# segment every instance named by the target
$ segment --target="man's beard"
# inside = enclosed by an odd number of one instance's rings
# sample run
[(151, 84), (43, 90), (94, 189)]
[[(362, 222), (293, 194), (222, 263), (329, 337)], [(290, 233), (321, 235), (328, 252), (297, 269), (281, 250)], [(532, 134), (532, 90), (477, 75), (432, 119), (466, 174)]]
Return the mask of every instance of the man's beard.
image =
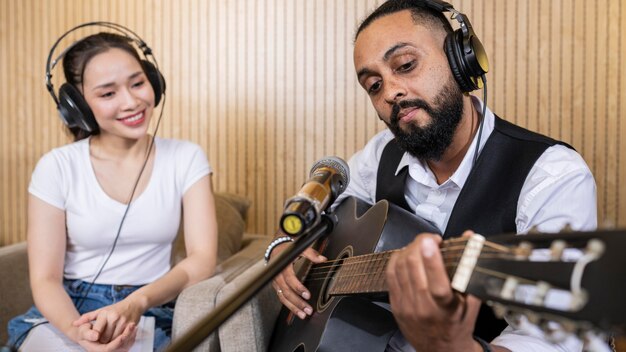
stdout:
[[(388, 126), (394, 134), (399, 145), (403, 150), (420, 159), (439, 161), (452, 142), (454, 134), (463, 114), (463, 94), (454, 80), (450, 79), (435, 98), (435, 107), (420, 99), (402, 101), (394, 105)], [(401, 129), (398, 114), (402, 108), (416, 107), (424, 110), (431, 118), (431, 122), (423, 128), (412, 122), (407, 124), (408, 132)]]

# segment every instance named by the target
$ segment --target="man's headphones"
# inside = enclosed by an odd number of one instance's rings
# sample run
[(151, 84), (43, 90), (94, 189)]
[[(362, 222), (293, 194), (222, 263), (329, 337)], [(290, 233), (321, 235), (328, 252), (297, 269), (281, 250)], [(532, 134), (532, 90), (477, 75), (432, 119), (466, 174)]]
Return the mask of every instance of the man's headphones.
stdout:
[[(108, 28), (120, 33), (125, 37), (136, 44), (143, 54), (144, 58), (141, 63), (148, 80), (154, 90), (155, 106), (159, 104), (166, 88), (165, 80), (158, 68), (158, 64), (152, 54), (152, 50), (147, 45), (138, 35), (131, 30), (121, 25), (109, 22), (91, 22), (82, 24), (71, 29), (65, 33), (55, 42), (50, 51), (46, 64), (46, 86), (57, 106), (62, 121), (70, 128), (77, 127), (85, 131), (92, 133), (98, 131), (99, 128), (92, 111), (79, 90), (71, 84), (67, 83), (62, 84), (59, 90), (58, 97), (55, 94), (51, 80), (52, 76), (51, 72), (57, 64), (80, 40), (74, 43), (67, 48), (56, 58), (52, 60), (53, 54), (60, 41), (69, 34), (78, 29), (89, 26), (99, 26)], [(148, 61), (148, 57), (152, 57), (152, 62)]]
[(466, 15), (455, 10), (452, 5), (444, 1), (436, 0), (421, 0), (425, 5), (432, 9), (442, 13), (449, 11), (453, 13), (451, 18), (456, 20), (460, 23), (460, 28), (447, 35), (445, 39), (444, 50), (447, 56), (451, 70), (462, 91), (469, 92), (483, 87), (483, 75), (488, 72), (489, 67), (488, 58), (484, 48), (482, 44), (474, 32), (471, 24)]

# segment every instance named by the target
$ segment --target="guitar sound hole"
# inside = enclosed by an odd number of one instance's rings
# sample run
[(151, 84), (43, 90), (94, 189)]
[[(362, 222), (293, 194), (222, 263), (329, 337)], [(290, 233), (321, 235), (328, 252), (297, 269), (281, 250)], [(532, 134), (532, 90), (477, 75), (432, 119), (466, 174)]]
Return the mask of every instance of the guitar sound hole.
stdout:
[(335, 280), (335, 276), (337, 272), (343, 266), (344, 260), (352, 255), (352, 247), (346, 247), (337, 257), (332, 263), (325, 275), (318, 297), (317, 306), (317, 310), (320, 312), (324, 311), (332, 300), (333, 296), (330, 295), (331, 290), (333, 287)]

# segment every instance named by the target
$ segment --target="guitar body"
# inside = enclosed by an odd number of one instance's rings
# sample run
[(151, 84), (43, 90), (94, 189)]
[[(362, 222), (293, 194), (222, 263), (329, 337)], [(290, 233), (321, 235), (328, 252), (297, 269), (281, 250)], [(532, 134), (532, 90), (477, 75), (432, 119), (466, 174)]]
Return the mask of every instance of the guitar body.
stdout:
[[(346, 258), (359, 255), (382, 252), (403, 247), (409, 243), (421, 232), (439, 232), (433, 225), (386, 201), (381, 201), (372, 206), (355, 198), (348, 198), (334, 211), (339, 221), (332, 233), (318, 244), (318, 250), (329, 259), (328, 264), (317, 264), (325, 269), (321, 271), (308, 263), (301, 268), (300, 277), (304, 277), (303, 283), (311, 292), (310, 303), (314, 310), (313, 314), (304, 320), (298, 318), (283, 307), (277, 320), (269, 350), (274, 352), (337, 351), (384, 351), (389, 340), (398, 328), (390, 311), (379, 304), (388, 300), (386, 294), (378, 292), (370, 294), (354, 296), (330, 296), (328, 292), (333, 283), (334, 275)], [(374, 275), (379, 276), (385, 274), (381, 267)]]

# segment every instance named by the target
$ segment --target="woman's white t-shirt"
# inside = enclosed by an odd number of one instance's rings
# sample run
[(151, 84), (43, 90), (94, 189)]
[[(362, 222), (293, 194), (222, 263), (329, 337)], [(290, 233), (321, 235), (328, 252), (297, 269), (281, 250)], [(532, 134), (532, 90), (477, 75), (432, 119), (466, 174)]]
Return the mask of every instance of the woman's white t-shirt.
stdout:
[[(170, 270), (170, 259), (172, 243), (178, 231), (181, 217), (183, 195), (197, 181), (212, 172), (205, 153), (199, 146), (190, 142), (156, 137), (155, 142), (155, 156), (152, 173), (148, 184), (142, 193), (135, 196), (130, 206), (113, 253), (95, 282), (99, 284), (140, 285), (155, 281)], [(79, 279), (91, 282), (104, 262), (111, 249), (127, 205), (114, 200), (105, 193), (98, 182), (90, 160), (89, 138), (52, 150), (41, 158), (32, 175), (28, 193), (66, 212), (67, 240), (64, 270), (64, 277), (68, 279)], [(134, 181), (138, 175), (126, 175)]]

